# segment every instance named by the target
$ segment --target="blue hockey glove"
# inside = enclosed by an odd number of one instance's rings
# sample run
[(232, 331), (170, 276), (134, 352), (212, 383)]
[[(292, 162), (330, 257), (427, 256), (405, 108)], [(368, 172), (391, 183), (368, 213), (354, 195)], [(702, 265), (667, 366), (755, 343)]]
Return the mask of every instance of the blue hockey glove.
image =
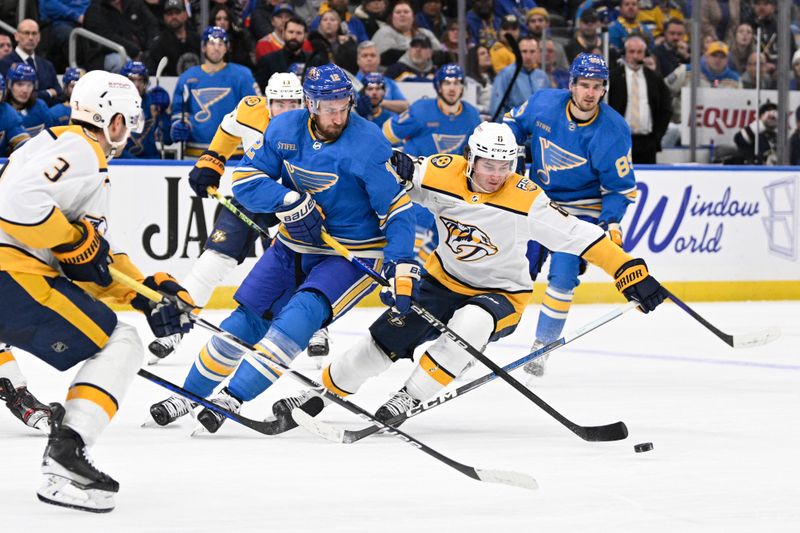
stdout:
[(411, 309), (412, 300), (416, 300), (418, 296), (420, 275), (420, 267), (416, 262), (410, 261), (391, 261), (386, 263), (383, 269), (383, 275), (389, 282), (389, 286), (383, 287), (379, 295), (382, 302), (386, 305), (391, 307), (394, 313), (401, 316), (407, 314)]
[(155, 86), (147, 93), (150, 97), (150, 105), (156, 108), (159, 113), (164, 113), (169, 108), (170, 102), (170, 96), (166, 90), (159, 86)]
[(170, 136), (174, 142), (181, 142), (188, 141), (190, 136), (191, 128), (191, 124), (187, 122), (181, 120), (177, 120), (172, 123), (170, 130)]
[(409, 156), (402, 152), (393, 149), (390, 161), (394, 167), (396, 172), (400, 178), (400, 183), (406, 190), (410, 190), (413, 186), (414, 164), (414, 160)]
[(108, 267), (110, 247), (109, 243), (98, 233), (93, 225), (87, 219), (83, 219), (73, 225), (80, 231), (81, 235), (76, 241), (56, 246), (52, 250), (55, 257), (58, 261), (65, 275), (73, 281), (92, 282), (104, 287), (111, 285), (113, 281)]
[(148, 287), (159, 292), (167, 297), (170, 303), (157, 303), (141, 295), (137, 295), (131, 302), (132, 307), (143, 312), (153, 333), (157, 337), (164, 337), (179, 333), (184, 334), (189, 332), (194, 324), (190, 319), (190, 314), (195, 307), (192, 299), (188, 292), (171, 276), (166, 273), (160, 272), (146, 278), (143, 283)]
[(365, 94), (362, 94), (358, 96), (356, 103), (356, 112), (361, 116), (365, 118), (369, 118), (372, 114), (374, 109), (371, 101), (370, 97)]
[(226, 157), (207, 149), (202, 155), (189, 173), (189, 184), (198, 197), (203, 198), (207, 198), (207, 187), (211, 186), (215, 188), (219, 188), (220, 180), (225, 169)]
[(276, 210), (275, 214), (287, 231), (292, 239), (299, 242), (315, 246), (323, 246), (322, 233), (324, 229), (322, 212), (311, 195), (308, 193), (304, 193), (299, 199)]
[(625, 297), (629, 301), (635, 301), (639, 303), (639, 308), (645, 313), (652, 311), (663, 302), (667, 295), (665, 290), (659, 282), (649, 274), (647, 267), (643, 259), (637, 258), (624, 263), (615, 274), (615, 286)]

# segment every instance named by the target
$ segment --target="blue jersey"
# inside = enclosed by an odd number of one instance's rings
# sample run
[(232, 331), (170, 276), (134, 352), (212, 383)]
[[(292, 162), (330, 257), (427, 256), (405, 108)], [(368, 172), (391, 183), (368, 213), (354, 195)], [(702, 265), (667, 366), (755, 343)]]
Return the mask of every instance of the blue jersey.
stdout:
[[(233, 191), (236, 198), (248, 209), (255, 212), (273, 212), (283, 204), (284, 197), (290, 190), (311, 193), (325, 215), (325, 227), (330, 234), (358, 255), (369, 257), (383, 257), (387, 260), (413, 259), (414, 225), (410, 199), (398, 182), (393, 168), (388, 161), (391, 156), (391, 148), (376, 126), (354, 113), (350, 114), (349, 122), (338, 139), (332, 142), (319, 141), (312, 132), (310, 115), (307, 110), (286, 111), (272, 120), (263, 138), (248, 149), (232, 176)], [(293, 250), (306, 253), (333, 253), (329, 248), (311, 246), (293, 241), (282, 228), (277, 237)]]
[(161, 158), (161, 154), (157, 146), (157, 142), (162, 143), (170, 128), (170, 120), (168, 114), (165, 112), (153, 117), (151, 105), (151, 95), (147, 92), (142, 99), (142, 104), (144, 124), (142, 132), (138, 134), (131, 133), (122, 158), (129, 158), (157, 159)]
[[(392, 101), (397, 100), (406, 100), (406, 98), (402, 92), (397, 82), (391, 78), (384, 77), (384, 81), (386, 88), (386, 92), (384, 98), (386, 100)], [(365, 75), (361, 70), (356, 74), (356, 78), (363, 84)]]
[(10, 105), (4, 102), (0, 104), (0, 156), (6, 156), (24, 142), (31, 138), (22, 126), (22, 118), (18, 112)]
[(380, 129), (385, 122), (393, 117), (397, 116), (397, 114), (382, 107), (381, 106), (380, 111), (377, 115), (373, 114), (365, 119), (376, 124)]
[(597, 113), (584, 124), (572, 120), (568, 112), (570, 94), (568, 90), (556, 89), (545, 89), (534, 94), (521, 106), (506, 114), (503, 121), (510, 126), (521, 146), (530, 135), (532, 156), (531, 177), (549, 196), (572, 214), (592, 217), (608, 223), (619, 222), (624, 215), (627, 205), (635, 199), (636, 188), (631, 156), (631, 136), (629, 127), (618, 113), (606, 104), (601, 102)]
[[(186, 155), (199, 157), (207, 148), (224, 116), (234, 110), (242, 98), (258, 94), (258, 88), (250, 70), (238, 64), (230, 63), (220, 70), (212, 73), (206, 72), (202, 65), (190, 68), (179, 77), (172, 99), (172, 120), (179, 120), (185, 112), (191, 125), (191, 132), (186, 151)], [(189, 98), (184, 110), (184, 86), (188, 86)]]
[(481, 121), (478, 109), (466, 102), (462, 101), (460, 111), (454, 114), (447, 114), (442, 111), (438, 99), (421, 99), (412, 104), (407, 111), (385, 122), (382, 129), (385, 136), (393, 144), (404, 143), (404, 152), (414, 156), (428, 156), (439, 153), (462, 154), (469, 137)]
[(22, 118), (22, 126), (31, 137), (35, 136), (44, 129), (54, 125), (47, 105), (41, 100), (37, 99), (34, 105), (29, 108), (17, 111)]
[(71, 108), (68, 103), (62, 103), (64, 102), (55, 104), (49, 108), (49, 115), (52, 126), (63, 126), (68, 125), (71, 115)]

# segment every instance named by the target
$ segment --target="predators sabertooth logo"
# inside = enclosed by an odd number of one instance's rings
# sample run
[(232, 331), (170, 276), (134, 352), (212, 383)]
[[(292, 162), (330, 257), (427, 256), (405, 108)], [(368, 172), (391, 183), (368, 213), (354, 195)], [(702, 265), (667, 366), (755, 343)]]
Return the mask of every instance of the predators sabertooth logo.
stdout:
[(447, 244), (459, 260), (468, 262), (479, 260), (497, 253), (498, 249), (491, 241), (488, 235), (482, 230), (476, 226), (464, 224), (458, 221), (439, 216), (440, 219), (448, 231)]

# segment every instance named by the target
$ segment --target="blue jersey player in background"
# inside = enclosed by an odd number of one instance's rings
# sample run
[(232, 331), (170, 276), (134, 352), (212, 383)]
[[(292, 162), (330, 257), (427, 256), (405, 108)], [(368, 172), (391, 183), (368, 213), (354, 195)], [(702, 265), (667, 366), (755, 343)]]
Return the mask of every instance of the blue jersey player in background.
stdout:
[(161, 152), (165, 143), (169, 144), (168, 136), (170, 127), (168, 111), (170, 103), (169, 95), (166, 90), (159, 86), (154, 87), (148, 91), (149, 75), (145, 64), (139, 61), (128, 60), (119, 73), (131, 80), (142, 98), (142, 115), (144, 119), (144, 125), (140, 133), (131, 133), (122, 158), (162, 159)]
[(170, 133), (172, 141), (187, 142), (186, 156), (199, 158), (207, 148), (224, 116), (233, 110), (242, 98), (260, 93), (251, 71), (244, 66), (223, 61), (228, 51), (229, 40), (227, 32), (222, 28), (211, 26), (204, 31), (201, 41), (204, 64), (187, 69), (179, 78), (172, 98), (172, 124)]
[[(537, 92), (526, 103), (505, 115), (504, 122), (510, 126), (520, 146), (531, 136), (532, 162), (530, 176), (545, 192), (567, 212), (603, 227), (617, 244), (622, 246), (622, 237), (619, 225), (628, 205), (636, 198), (636, 186), (631, 157), (631, 133), (622, 116), (602, 101), (608, 81), (608, 68), (602, 56), (582, 53), (571, 64), (569, 89), (550, 89)], [(580, 275), (585, 269), (585, 264), (579, 256), (555, 252), (550, 255), (548, 284), (539, 316), (533, 350), (560, 337)], [(538, 243), (530, 242), (528, 254), (532, 278), (538, 274), (549, 252)], [(543, 375), (546, 358), (540, 358), (527, 364), (524, 370), (535, 376)]]
[(49, 108), (49, 113), (53, 126), (63, 126), (68, 125), (71, 117), (71, 108), (69, 104), (70, 97), (75, 84), (86, 72), (84, 69), (77, 67), (68, 67), (62, 77), (63, 92), (60, 96), (61, 101), (53, 105)]
[(41, 100), (37, 98), (36, 87), (38, 80), (36, 72), (34, 68), (24, 63), (15, 63), (9, 69), (6, 75), (7, 85), (6, 100), (19, 114), (22, 120), (22, 126), (32, 138), (46, 128), (54, 125), (49, 112), (49, 107)]
[(0, 73), (0, 157), (4, 157), (8, 155), (31, 138), (22, 126), (22, 118), (11, 105), (5, 103), (6, 87), (5, 79)]
[[(250, 147), (232, 176), (234, 196), (251, 212), (274, 212), (281, 222), (277, 240), (258, 261), (234, 295), (239, 307), (220, 325), (224, 329), (259, 347), (271, 357), (289, 364), (306, 346), (313, 333), (345, 313), (374, 288), (372, 279), (324, 244), (320, 233), (325, 230), (374, 269), (381, 269), (393, 286), (381, 299), (402, 313), (410, 310), (410, 301), (419, 280), (419, 268), (413, 259), (413, 221), (410, 201), (389, 161), (392, 149), (375, 125), (352, 112), (353, 87), (344, 70), (331, 64), (309, 69), (303, 86), (305, 109), (285, 112), (272, 120), (262, 140)], [(198, 395), (209, 396), (220, 382), (236, 370), (229, 383), (212, 401), (238, 413), (242, 402), (251, 400), (269, 387), (279, 374), (262, 362), (244, 354), (241, 350), (214, 337), (205, 345), (183, 386)], [(185, 399), (174, 396), (152, 406), (150, 411), (157, 423), (164, 425), (187, 413), (191, 407)], [(215, 432), (224, 420), (217, 414), (205, 409), (198, 414), (198, 420), (209, 432)], [(280, 413), (274, 408), (287, 429), (295, 425), (288, 410)], [(323, 408), (320, 399), (312, 415)]]

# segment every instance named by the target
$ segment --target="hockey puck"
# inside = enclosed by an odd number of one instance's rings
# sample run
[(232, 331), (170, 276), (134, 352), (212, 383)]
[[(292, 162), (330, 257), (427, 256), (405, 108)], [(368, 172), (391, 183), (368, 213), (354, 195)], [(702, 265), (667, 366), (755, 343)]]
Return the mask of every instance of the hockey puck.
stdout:
[(647, 442), (643, 443), (635, 444), (634, 449), (636, 453), (640, 453), (650, 451), (653, 449), (653, 444), (650, 442)]

